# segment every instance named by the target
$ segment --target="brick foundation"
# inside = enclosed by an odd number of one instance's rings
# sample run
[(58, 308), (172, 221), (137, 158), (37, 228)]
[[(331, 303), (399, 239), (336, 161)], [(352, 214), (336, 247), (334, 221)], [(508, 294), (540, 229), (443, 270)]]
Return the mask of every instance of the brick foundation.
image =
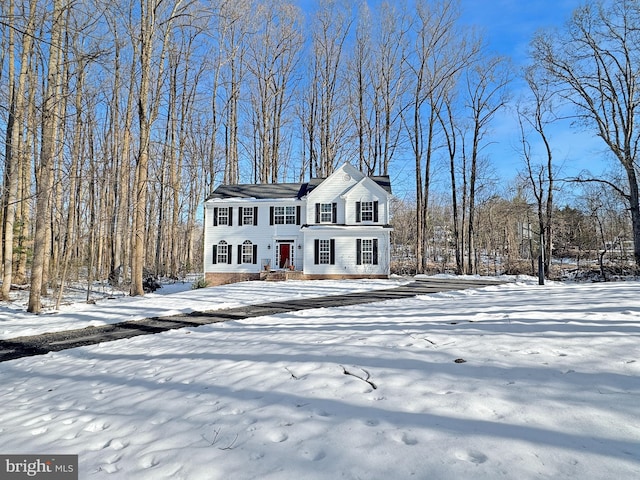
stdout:
[(369, 279), (389, 279), (388, 275), (376, 274), (369, 275), (329, 274), (304, 274), (300, 271), (290, 272), (286, 272), (282, 271), (282, 275), (277, 274), (281, 272), (277, 272), (245, 273), (206, 273), (205, 276), (208, 286), (215, 286), (245, 281), (260, 280), (269, 280), (274, 281), (291, 279), (300, 280), (326, 280)]
[(209, 273), (211, 272), (205, 274), (205, 279), (209, 287), (210, 286), (215, 286), (238, 282), (256, 280), (260, 280), (260, 273)]

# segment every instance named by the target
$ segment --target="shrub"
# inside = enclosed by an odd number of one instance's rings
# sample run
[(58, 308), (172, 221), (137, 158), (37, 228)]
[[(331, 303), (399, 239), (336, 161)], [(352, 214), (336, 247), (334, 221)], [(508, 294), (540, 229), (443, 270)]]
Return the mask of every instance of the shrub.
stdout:
[(198, 280), (193, 283), (192, 284), (191, 289), (196, 290), (194, 289), (199, 289), (208, 287), (208, 283), (204, 277), (200, 277)]

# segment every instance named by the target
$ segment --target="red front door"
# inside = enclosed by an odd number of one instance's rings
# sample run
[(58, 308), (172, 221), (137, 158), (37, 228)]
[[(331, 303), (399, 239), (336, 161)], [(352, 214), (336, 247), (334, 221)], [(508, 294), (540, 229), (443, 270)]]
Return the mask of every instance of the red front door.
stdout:
[(288, 267), (291, 263), (290, 255), (290, 251), (291, 246), (287, 243), (281, 243), (279, 246), (279, 268), (283, 268)]

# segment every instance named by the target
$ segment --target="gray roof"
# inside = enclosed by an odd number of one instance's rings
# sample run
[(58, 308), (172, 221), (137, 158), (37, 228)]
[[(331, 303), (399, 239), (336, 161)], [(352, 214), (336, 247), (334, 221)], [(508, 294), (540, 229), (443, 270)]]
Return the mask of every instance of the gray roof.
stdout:
[[(313, 178), (309, 182), (301, 183), (256, 184), (222, 185), (218, 186), (214, 191), (207, 199), (244, 198), (266, 199), (285, 198), (295, 198), (299, 199), (305, 196), (321, 183), (325, 180), (321, 178)], [(391, 188), (389, 176), (372, 176), (371, 179), (373, 180), (386, 191), (391, 194)]]

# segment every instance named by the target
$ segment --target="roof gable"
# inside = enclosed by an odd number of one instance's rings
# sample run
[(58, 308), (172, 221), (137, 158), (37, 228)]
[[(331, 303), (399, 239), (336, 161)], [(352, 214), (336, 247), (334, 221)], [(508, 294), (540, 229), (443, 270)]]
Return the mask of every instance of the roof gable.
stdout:
[(364, 177), (347, 191), (343, 195), (345, 198), (357, 193), (363, 189), (367, 191), (372, 192), (382, 198), (391, 195), (391, 191), (389, 177)]

